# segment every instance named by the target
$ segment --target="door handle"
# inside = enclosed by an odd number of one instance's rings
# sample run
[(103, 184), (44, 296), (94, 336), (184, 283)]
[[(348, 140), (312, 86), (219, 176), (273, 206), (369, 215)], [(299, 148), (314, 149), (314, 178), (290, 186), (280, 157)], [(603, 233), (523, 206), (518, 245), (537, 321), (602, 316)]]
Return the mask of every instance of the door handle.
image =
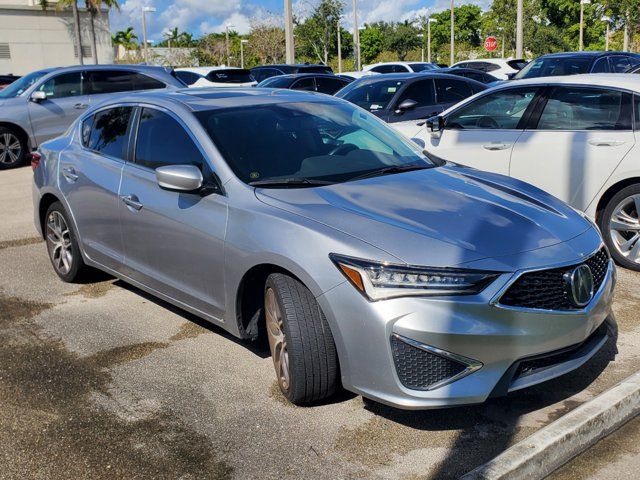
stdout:
[(139, 202), (137, 196), (133, 195), (128, 195), (126, 196), (121, 196), (122, 201), (129, 207), (137, 211), (141, 210), (143, 208), (143, 204)]
[(591, 145), (596, 146), (618, 146), (622, 145), (626, 142), (625, 141), (619, 140), (597, 139), (592, 139), (587, 142)]
[(73, 167), (66, 167), (62, 169), (62, 173), (66, 180), (70, 182), (74, 182), (78, 180), (79, 177), (76, 171)]
[(79, 110), (88, 108), (88, 104), (78, 103), (74, 105), (74, 108)]
[(513, 146), (510, 144), (502, 143), (498, 142), (494, 142), (496, 143), (492, 143), (483, 145), (484, 150), (495, 151), (505, 150)]

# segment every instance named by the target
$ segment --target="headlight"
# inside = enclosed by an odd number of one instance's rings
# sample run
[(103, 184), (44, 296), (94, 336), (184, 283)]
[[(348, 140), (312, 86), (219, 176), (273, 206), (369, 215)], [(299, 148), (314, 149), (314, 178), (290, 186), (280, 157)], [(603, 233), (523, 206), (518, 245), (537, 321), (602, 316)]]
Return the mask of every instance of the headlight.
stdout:
[(353, 285), (364, 295), (372, 301), (390, 298), (408, 296), (474, 295), (480, 292), (497, 277), (500, 273), (452, 268), (437, 268), (388, 264), (334, 254), (330, 254), (330, 258)]

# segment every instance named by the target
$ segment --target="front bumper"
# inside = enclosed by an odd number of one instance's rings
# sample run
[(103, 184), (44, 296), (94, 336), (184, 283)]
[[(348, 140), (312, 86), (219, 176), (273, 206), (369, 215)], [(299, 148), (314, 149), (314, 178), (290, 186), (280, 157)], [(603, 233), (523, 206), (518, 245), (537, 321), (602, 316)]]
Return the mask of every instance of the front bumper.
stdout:
[[(599, 351), (606, 341), (608, 329), (601, 327), (610, 315), (615, 279), (615, 267), (609, 259), (606, 276), (599, 290), (586, 308), (573, 312), (544, 311), (500, 307), (494, 300), (518, 273), (503, 274), (478, 296), (466, 297), (399, 298), (376, 302), (368, 302), (347, 282), (317, 298), (332, 327), (339, 354), (343, 385), (347, 389), (386, 404), (407, 409), (427, 409), (481, 403), (490, 397), (530, 386), (559, 376), (579, 367)], [(472, 367), (462, 375), (429, 389), (407, 388), (406, 378), (400, 378), (394, 356), (393, 338), (400, 338), (416, 345), (421, 344), (461, 359)], [(553, 357), (559, 362), (547, 361), (545, 368), (530, 369), (522, 376), (523, 365), (539, 365), (532, 360), (561, 353), (567, 354)]]

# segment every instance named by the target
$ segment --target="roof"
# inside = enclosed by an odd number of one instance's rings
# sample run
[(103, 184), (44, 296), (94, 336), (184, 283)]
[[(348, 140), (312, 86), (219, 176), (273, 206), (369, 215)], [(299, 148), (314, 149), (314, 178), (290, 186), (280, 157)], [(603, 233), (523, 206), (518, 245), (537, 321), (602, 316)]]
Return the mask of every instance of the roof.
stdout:
[(640, 92), (640, 75), (619, 73), (599, 73), (595, 74), (586, 74), (562, 76), (544, 77), (525, 79), (520, 79), (507, 82), (496, 88), (507, 88), (511, 86), (530, 85), (587, 85), (618, 88), (622, 88), (636, 92)]
[(278, 64), (260, 65), (252, 68), (252, 69), (259, 68), (303, 68), (314, 67), (329, 68), (329, 66), (322, 64), (316, 64), (305, 63), (301, 64)]
[(214, 66), (209, 66), (207, 67), (186, 67), (176, 68), (175, 71), (184, 71), (196, 73), (207, 76), (206, 75), (212, 71), (225, 70), (242, 70), (238, 67)]
[(629, 52), (613, 51), (582, 51), (580, 52), (564, 52), (547, 54), (540, 57), (549, 58), (557, 58), (578, 57), (593, 58), (607, 55), (618, 54), (637, 56), (639, 55), (634, 53)]
[[(370, 83), (391, 80), (409, 80), (429, 78), (451, 78), (455, 75), (440, 72), (440, 68), (436, 70), (431, 70), (419, 72), (412, 72), (392, 73), (377, 75), (373, 75), (363, 76), (355, 81), (362, 83), (366, 82)], [(474, 80), (457, 76), (454, 77), (458, 80), (462, 80), (479, 83)]]

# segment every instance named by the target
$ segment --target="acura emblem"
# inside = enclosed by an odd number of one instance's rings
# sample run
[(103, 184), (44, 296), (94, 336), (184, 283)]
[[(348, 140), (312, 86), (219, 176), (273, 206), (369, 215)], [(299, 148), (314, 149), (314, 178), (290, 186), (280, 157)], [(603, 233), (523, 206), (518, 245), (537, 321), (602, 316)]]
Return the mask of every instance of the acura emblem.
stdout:
[(577, 307), (583, 308), (590, 303), (594, 295), (594, 281), (592, 272), (588, 265), (583, 264), (564, 274), (564, 279), (566, 283), (567, 293), (570, 301)]

